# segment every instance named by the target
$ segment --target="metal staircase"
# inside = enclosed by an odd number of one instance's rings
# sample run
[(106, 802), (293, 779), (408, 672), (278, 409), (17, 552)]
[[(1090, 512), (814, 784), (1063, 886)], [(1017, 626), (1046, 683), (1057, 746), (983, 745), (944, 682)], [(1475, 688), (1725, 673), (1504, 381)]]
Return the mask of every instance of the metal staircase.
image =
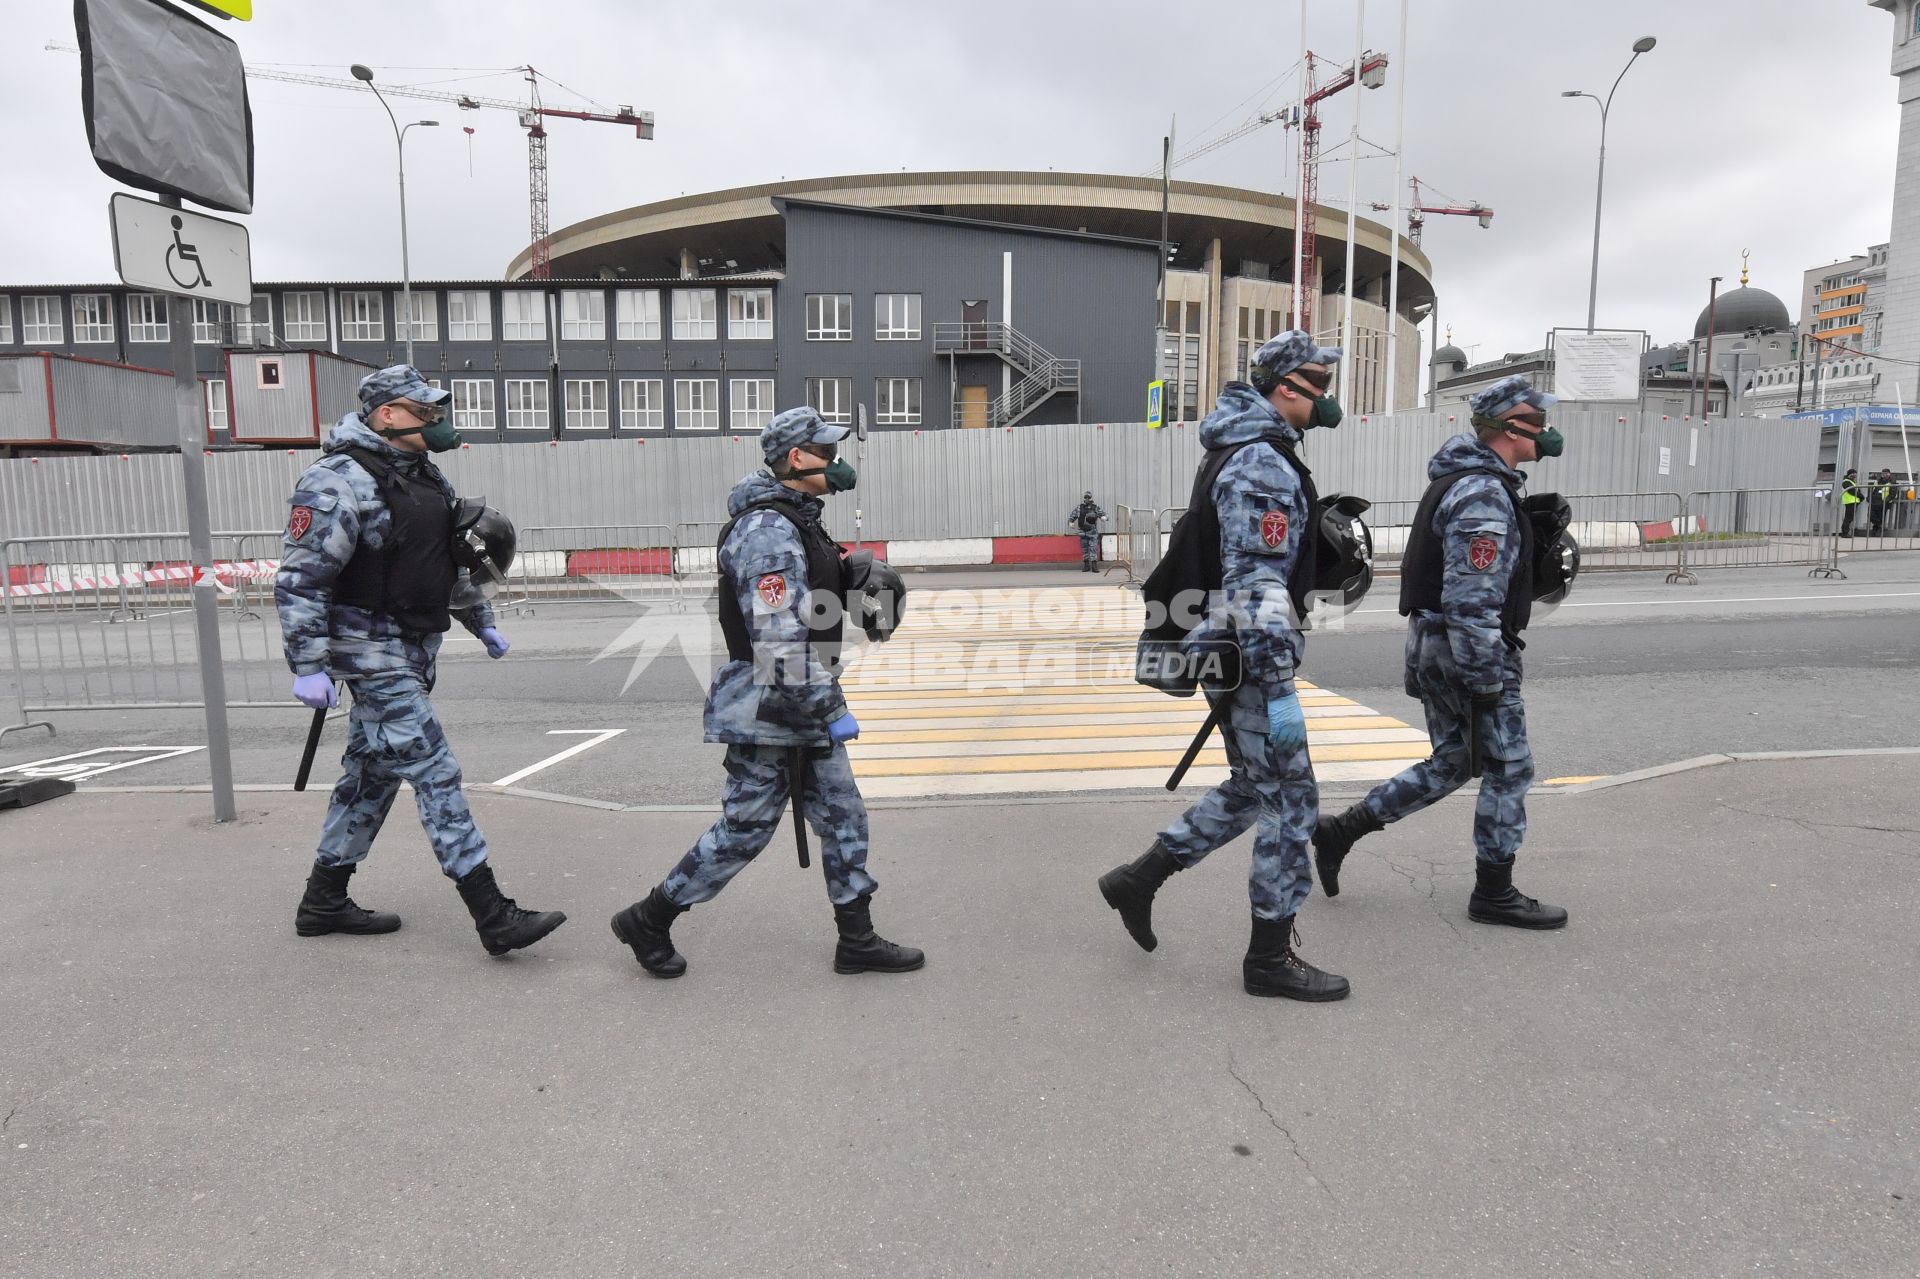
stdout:
[[(987, 426), (1006, 427), (1017, 424), (1047, 400), (1058, 394), (1079, 395), (1081, 383), (1081, 361), (1056, 357), (1013, 326), (999, 322), (936, 322), (933, 327), (934, 353), (951, 357), (986, 356), (998, 358), (1020, 375), (1006, 393), (990, 401), (987, 407)], [(954, 428), (961, 427), (962, 406), (956, 402), (952, 407)]]

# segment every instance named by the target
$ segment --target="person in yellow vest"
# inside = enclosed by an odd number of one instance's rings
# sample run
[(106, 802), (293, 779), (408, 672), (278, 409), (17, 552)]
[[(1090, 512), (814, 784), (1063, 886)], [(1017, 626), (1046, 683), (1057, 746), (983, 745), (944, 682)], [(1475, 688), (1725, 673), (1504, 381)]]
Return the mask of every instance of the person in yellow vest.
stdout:
[(1861, 500), (1857, 482), (1857, 471), (1851, 468), (1846, 471), (1841, 487), (1842, 493), (1843, 514), (1840, 537), (1853, 538), (1853, 524), (1856, 514), (1856, 509)]
[(1871, 481), (1869, 492), (1870, 520), (1870, 533), (1874, 536), (1881, 536), (1889, 509), (1894, 499), (1893, 477), (1890, 468), (1883, 467), (1882, 472)]

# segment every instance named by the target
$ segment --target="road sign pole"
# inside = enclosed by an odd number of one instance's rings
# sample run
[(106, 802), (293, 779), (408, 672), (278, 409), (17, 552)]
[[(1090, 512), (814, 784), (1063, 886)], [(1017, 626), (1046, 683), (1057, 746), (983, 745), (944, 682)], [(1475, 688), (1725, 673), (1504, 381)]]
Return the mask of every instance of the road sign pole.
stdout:
[[(215, 822), (233, 821), (236, 815), (218, 616), (218, 606), (205, 461), (207, 444), (205, 407), (195, 365), (192, 300), (176, 294), (168, 296), (169, 338), (192, 571), (191, 590), (204, 707)], [(164, 203), (177, 208), (180, 201), (169, 196)]]

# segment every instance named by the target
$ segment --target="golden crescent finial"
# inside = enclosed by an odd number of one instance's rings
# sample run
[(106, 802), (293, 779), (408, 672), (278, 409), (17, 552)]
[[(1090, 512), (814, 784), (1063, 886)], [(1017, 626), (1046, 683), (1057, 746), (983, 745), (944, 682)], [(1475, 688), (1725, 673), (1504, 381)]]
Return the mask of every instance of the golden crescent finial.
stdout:
[(1742, 266), (1741, 282), (1742, 288), (1748, 285), (1750, 272), (1748, 262), (1750, 255), (1750, 250), (1743, 249), (1742, 254), (1743, 268)]

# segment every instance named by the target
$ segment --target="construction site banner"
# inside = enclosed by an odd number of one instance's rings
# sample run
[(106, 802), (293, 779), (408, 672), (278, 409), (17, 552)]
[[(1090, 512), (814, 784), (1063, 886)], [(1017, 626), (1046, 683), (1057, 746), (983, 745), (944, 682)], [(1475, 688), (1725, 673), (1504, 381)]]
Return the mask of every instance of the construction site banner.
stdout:
[(1554, 352), (1554, 393), (1563, 399), (1585, 402), (1637, 402), (1640, 392), (1642, 358), (1647, 347), (1646, 332), (1637, 330), (1569, 329), (1553, 329), (1549, 342)]

